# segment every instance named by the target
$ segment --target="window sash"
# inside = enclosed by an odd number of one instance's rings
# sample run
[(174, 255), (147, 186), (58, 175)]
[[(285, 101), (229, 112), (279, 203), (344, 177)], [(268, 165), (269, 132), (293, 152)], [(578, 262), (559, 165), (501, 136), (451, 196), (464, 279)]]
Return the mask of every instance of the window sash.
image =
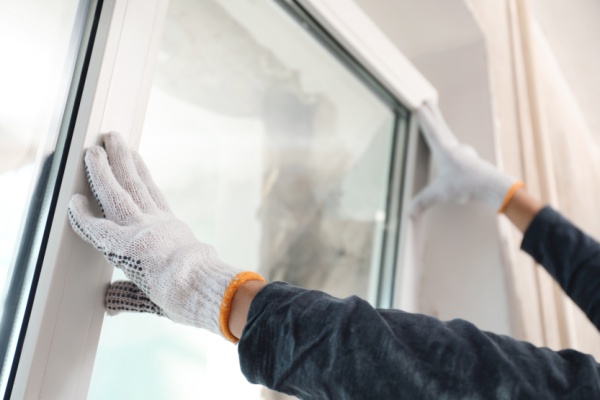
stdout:
[[(84, 149), (96, 143), (100, 132), (119, 131), (131, 147), (137, 148), (152, 83), (153, 72), (162, 34), (162, 26), (166, 18), (168, 0), (97, 0), (98, 7), (102, 7), (97, 24), (97, 29), (62, 180), (32, 308), (12, 391), (12, 398), (86, 398), (104, 314), (103, 296), (113, 271), (100, 253), (82, 242), (70, 228), (67, 218), (67, 205), (73, 193), (88, 193), (82, 162)], [(395, 106), (396, 113), (407, 113), (401, 103), (410, 108), (418, 107), (425, 99), (435, 99), (437, 93), (410, 63), (352, 2), (328, 2), (324, 0), (277, 1), (287, 10), (303, 20), (325, 43), (342, 47), (341, 57), (360, 66), (362, 76), (370, 86), (375, 83), (379, 93)], [(395, 242), (401, 243), (399, 253), (387, 252), (385, 275), (389, 285), (384, 298), (379, 299), (382, 305), (392, 305), (393, 284), (402, 274), (394, 275), (405, 246), (402, 229), (385, 238), (389, 250)], [(398, 191), (411, 182), (394, 181), (403, 165), (395, 165), (390, 176), (390, 190), (397, 191), (398, 199), (390, 207), (387, 218), (400, 217), (406, 223), (406, 210), (400, 207), (409, 194), (408, 190)], [(410, 154), (416, 134), (415, 125), (412, 121), (410, 127), (398, 126), (395, 152)], [(399, 139), (402, 132), (410, 138), (408, 145)]]

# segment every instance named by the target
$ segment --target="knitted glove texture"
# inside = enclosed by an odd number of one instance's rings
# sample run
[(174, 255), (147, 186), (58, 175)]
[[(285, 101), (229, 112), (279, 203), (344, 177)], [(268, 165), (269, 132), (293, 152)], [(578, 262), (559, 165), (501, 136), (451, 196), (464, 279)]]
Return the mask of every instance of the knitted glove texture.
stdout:
[(116, 315), (124, 311), (128, 311), (154, 314), (160, 316), (165, 316), (164, 310), (150, 300), (148, 296), (137, 286), (132, 281), (116, 281), (110, 284), (105, 297), (105, 302), (107, 314), (112, 315)]
[(499, 211), (511, 189), (521, 185), (516, 179), (504, 173), (488, 162), (480, 158), (475, 150), (471, 147), (460, 143), (447, 125), (437, 106), (425, 103), (417, 113), (422, 131), (432, 153), (434, 161), (438, 167), (438, 172), (432, 183), (425, 188), (414, 200), (412, 214), (416, 216), (426, 209), (436, 204), (449, 201), (460, 203), (465, 203), (473, 201), (480, 201)]
[(226, 288), (237, 272), (219, 259), (214, 248), (197, 240), (188, 226), (174, 216), (162, 195), (152, 180), (147, 168), (137, 153), (128, 149), (119, 134), (112, 133), (104, 136), (104, 147), (96, 146), (88, 149), (85, 155), (85, 165), (88, 182), (105, 218), (95, 216), (86, 197), (76, 194), (71, 199), (68, 212), (70, 223), (79, 236), (97, 248), (116, 267), (121, 269), (132, 282), (115, 282), (110, 286), (106, 299), (106, 305), (110, 314), (124, 310), (149, 312), (166, 316), (177, 322), (207, 329), (219, 334), (219, 308)]

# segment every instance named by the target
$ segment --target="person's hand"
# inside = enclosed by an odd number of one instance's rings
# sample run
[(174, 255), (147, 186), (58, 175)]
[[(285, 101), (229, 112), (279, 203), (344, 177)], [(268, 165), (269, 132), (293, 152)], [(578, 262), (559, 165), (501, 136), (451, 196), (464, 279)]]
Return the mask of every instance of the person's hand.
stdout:
[(486, 203), (493, 209), (502, 212), (514, 193), (523, 183), (501, 171), (486, 161), (480, 158), (473, 148), (459, 142), (445, 122), (441, 114), (436, 106), (425, 103), (417, 113), (423, 133), (431, 151), (434, 161), (438, 167), (438, 172), (434, 180), (414, 199), (412, 214), (416, 216), (426, 209), (438, 203), (447, 202), (465, 203), (473, 201), (480, 201)]
[(87, 150), (85, 156), (86, 173), (90, 187), (105, 218), (95, 217), (86, 197), (79, 194), (74, 195), (70, 201), (68, 213), (71, 225), (78, 235), (101, 251), (111, 264), (121, 269), (131, 281), (116, 282), (111, 285), (106, 296), (106, 309), (113, 314), (123, 311), (148, 312), (166, 316), (174, 321), (206, 329), (215, 333), (222, 333), (226, 338), (233, 340), (227, 326), (227, 320), (233, 294), (239, 285), (248, 280), (264, 280), (259, 275), (249, 272), (238, 274), (228, 265), (220, 260), (214, 248), (197, 240), (189, 227), (174, 216), (162, 195), (152, 180), (147, 168), (138, 154), (128, 149), (119, 135), (112, 133), (104, 136), (104, 147), (96, 146)]

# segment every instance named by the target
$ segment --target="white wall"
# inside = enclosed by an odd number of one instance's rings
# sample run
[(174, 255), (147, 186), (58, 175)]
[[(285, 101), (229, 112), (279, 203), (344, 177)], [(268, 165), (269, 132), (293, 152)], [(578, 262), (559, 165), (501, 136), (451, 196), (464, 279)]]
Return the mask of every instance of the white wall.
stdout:
[(600, 146), (600, 114), (597, 109), (600, 102), (600, 50), (598, 43), (600, 36), (600, 3), (596, 0), (579, 0), (575, 2), (560, 0), (532, 0), (531, 3), (535, 17), (548, 41), (564, 77), (578, 104), (578, 107), (585, 117), (588, 126), (596, 140), (596, 144)]
[[(459, 139), (474, 146), (485, 159), (495, 162), (496, 149), (484, 38), (471, 13), (461, 0), (438, 1), (430, 0), (416, 2), (405, 0), (391, 2), (383, 0), (357, 0), (360, 6), (438, 90), (441, 108)], [(505, 334), (512, 334), (505, 274), (497, 217), (483, 205), (441, 205), (430, 210), (416, 223), (422, 243), (417, 243), (418, 255), (415, 267), (420, 270), (415, 276), (416, 294), (414, 311), (436, 316), (442, 319), (460, 318), (467, 319), (483, 329)]]

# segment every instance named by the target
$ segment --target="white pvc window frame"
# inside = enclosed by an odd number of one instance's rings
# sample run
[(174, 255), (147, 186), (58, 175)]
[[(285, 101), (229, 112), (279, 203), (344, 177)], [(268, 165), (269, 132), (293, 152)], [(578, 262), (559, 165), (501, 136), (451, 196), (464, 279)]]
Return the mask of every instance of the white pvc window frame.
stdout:
[[(73, 193), (88, 193), (82, 161), (84, 149), (96, 143), (99, 135), (109, 131), (121, 132), (132, 148), (138, 147), (168, 4), (168, 0), (99, 0), (102, 10), (66, 165), (43, 264), (23, 346), (11, 392), (11, 399), (86, 399), (104, 315), (103, 297), (113, 271), (101, 254), (79, 239), (70, 228), (66, 215), (68, 203)], [(353, 2), (324, 0), (286, 0), (296, 6), (302, 7), (398, 100), (410, 109), (418, 108), (425, 100), (435, 100), (437, 95), (435, 90)], [(418, 136), (416, 124), (412, 118), (405, 185), (404, 204), (413, 194)], [(410, 241), (411, 224), (407, 207), (402, 207), (398, 265), (404, 265), (411, 260)], [(399, 271), (396, 276), (398, 290), (407, 285), (406, 271)], [(408, 300), (396, 295), (395, 307), (405, 304)]]

